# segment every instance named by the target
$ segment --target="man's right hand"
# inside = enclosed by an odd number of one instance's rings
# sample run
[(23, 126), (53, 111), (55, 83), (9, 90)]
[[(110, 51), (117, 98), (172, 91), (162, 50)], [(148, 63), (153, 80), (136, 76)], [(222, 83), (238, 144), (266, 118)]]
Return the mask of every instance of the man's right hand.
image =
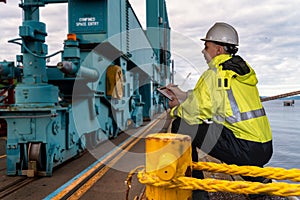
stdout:
[(180, 102), (184, 102), (182, 101), (186, 100), (187, 96), (187, 92), (182, 91), (177, 85), (171, 84), (169, 84), (165, 87), (169, 90), (172, 91), (172, 92), (176, 97), (179, 101)]

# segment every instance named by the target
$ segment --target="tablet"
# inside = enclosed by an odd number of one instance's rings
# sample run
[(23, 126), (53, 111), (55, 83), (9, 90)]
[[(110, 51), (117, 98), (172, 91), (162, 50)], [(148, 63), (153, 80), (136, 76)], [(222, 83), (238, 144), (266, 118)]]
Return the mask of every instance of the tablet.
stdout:
[(161, 94), (167, 98), (172, 101), (173, 99), (173, 97), (167, 93), (167, 90), (169, 90), (165, 87), (160, 87), (162, 88), (157, 88), (157, 91), (161, 93)]

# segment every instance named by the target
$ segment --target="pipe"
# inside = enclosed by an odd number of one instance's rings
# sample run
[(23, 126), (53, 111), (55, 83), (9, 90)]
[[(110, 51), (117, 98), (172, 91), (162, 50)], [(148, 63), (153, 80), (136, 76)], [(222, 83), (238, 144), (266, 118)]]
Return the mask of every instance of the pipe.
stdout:
[(81, 66), (79, 70), (79, 74), (78, 75), (83, 78), (89, 82), (94, 82), (98, 80), (99, 76), (99, 75), (98, 71), (94, 69)]
[(63, 62), (59, 62), (57, 65), (57, 68), (61, 71), (66, 74), (72, 75), (76, 74), (76, 73), (78, 70), (77, 66), (71, 62), (67, 61), (61, 61)]

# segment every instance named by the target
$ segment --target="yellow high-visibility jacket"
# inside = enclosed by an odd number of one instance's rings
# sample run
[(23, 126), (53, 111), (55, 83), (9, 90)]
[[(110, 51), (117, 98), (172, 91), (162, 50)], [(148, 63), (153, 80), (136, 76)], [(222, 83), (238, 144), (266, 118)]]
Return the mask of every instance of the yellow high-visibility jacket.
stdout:
[(211, 121), (215, 123), (222, 124), (232, 131), (234, 135), (238, 138), (250, 141), (264, 143), (272, 140), (272, 134), (269, 122), (261, 102), (256, 84), (258, 82), (254, 71), (247, 62), (246, 65), (249, 69), (249, 73), (241, 75), (231, 70), (223, 70), (222, 64), (232, 58), (229, 54), (222, 54), (215, 57), (209, 64), (209, 69), (204, 72), (198, 81), (195, 87), (186, 100), (176, 107), (172, 108), (171, 113), (171, 117), (179, 117), (185, 120), (188, 124), (193, 125), (200, 124)]

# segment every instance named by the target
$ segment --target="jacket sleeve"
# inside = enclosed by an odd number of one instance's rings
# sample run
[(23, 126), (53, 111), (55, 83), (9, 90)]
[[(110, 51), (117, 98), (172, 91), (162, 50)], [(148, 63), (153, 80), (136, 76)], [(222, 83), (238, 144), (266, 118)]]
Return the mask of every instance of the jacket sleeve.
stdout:
[(171, 111), (171, 117), (178, 117), (182, 118), (191, 125), (196, 124), (201, 124), (207, 120), (211, 120), (214, 114), (218, 110), (219, 106), (219, 101), (223, 101), (219, 94), (220, 93), (216, 88), (216, 75), (212, 70), (208, 70), (201, 76), (194, 89), (190, 94), (186, 100), (178, 106), (173, 108)]

